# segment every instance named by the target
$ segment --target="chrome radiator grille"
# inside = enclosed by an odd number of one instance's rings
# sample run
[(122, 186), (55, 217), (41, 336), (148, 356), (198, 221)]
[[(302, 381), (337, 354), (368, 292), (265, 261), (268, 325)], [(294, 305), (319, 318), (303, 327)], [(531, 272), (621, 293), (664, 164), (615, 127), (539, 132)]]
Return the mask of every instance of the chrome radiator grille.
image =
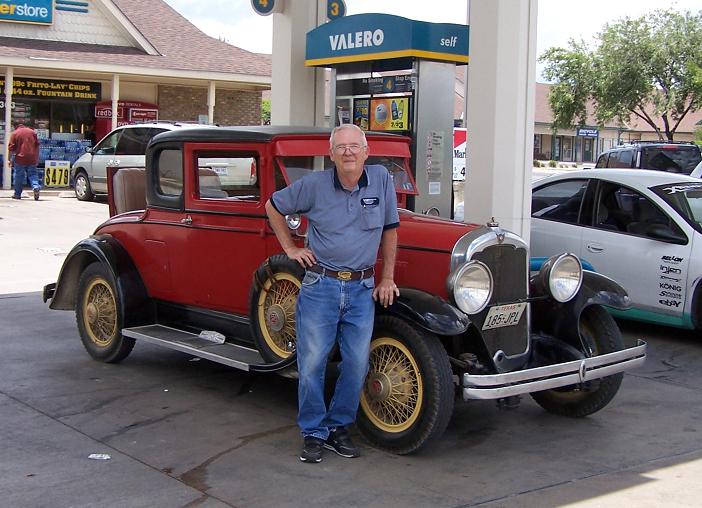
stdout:
[(526, 309), (520, 320), (516, 325), (486, 330), (482, 330), (483, 323), (490, 308), (495, 305), (500, 305), (525, 300), (528, 295), (528, 249), (509, 244), (489, 246), (473, 255), (472, 259), (478, 260), (488, 266), (493, 275), (494, 289), (489, 305), (480, 313), (472, 318), (481, 333), (489, 353), (493, 355), (501, 349), (507, 356), (514, 356), (525, 352), (528, 348), (529, 336), (529, 308)]

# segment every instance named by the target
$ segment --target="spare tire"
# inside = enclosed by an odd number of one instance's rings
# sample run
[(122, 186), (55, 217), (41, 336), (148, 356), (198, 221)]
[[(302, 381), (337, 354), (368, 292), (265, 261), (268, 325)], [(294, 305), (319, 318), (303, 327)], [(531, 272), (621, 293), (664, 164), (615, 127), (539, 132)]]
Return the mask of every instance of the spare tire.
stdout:
[(296, 326), (295, 315), (297, 299), (304, 274), (304, 267), (282, 254), (269, 257), (256, 271), (250, 295), (250, 313), (252, 333), (259, 352), (266, 361), (272, 363), (287, 358), (295, 352), (296, 344)]

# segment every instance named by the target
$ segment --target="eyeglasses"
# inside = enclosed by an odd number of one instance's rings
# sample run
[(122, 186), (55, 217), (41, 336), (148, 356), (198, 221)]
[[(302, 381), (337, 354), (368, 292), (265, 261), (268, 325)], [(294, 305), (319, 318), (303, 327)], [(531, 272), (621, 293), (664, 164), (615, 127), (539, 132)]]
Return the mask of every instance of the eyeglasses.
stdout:
[(358, 154), (366, 146), (362, 146), (358, 144), (350, 144), (348, 145), (338, 145), (334, 147), (334, 151), (338, 154), (341, 155), (345, 154), (347, 150), (352, 154)]

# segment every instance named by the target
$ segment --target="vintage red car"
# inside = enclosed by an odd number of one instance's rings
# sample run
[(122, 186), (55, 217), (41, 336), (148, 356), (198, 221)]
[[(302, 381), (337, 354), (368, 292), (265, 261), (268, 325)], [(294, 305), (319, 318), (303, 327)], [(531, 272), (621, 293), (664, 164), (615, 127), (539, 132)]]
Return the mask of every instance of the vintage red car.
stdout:
[[(81, 339), (90, 356), (105, 362), (120, 362), (131, 352), (136, 340), (143, 340), (248, 371), (295, 373), (295, 300), (304, 271), (284, 255), (265, 216), (264, 204), (274, 191), (311, 172), (330, 168), (328, 131), (317, 128), (266, 127), (190, 129), (159, 134), (149, 145), (145, 168), (125, 168), (110, 172), (110, 219), (71, 250), (56, 283), (45, 286), (44, 297), (52, 309), (75, 310)], [(395, 280), (402, 290), (399, 300), (388, 308), (377, 307), (368, 378), (362, 396), (357, 428), (374, 445), (402, 454), (414, 452), (441, 436), (451, 417), (455, 399), (494, 399), (512, 406), (521, 394), (529, 393), (547, 411), (581, 418), (605, 407), (618, 391), (624, 371), (642, 364), (647, 353), (643, 341), (625, 349), (620, 331), (604, 307), (626, 308), (627, 293), (611, 279), (583, 269), (577, 256), (564, 254), (549, 258), (537, 272), (530, 273), (528, 244), (497, 224), (464, 224), (402, 210)], [(368, 132), (370, 164), (382, 164), (391, 172), (401, 207), (416, 191), (410, 168), (410, 138)], [(286, 219), (301, 246), (305, 240), (305, 218), (290, 216)]]

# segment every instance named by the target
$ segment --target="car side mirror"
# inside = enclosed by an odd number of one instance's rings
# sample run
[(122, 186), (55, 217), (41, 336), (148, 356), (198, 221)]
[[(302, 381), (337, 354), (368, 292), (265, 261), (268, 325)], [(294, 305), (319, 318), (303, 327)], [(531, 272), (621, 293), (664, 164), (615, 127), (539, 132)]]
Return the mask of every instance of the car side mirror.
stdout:
[(675, 244), (683, 245), (687, 244), (688, 240), (684, 234), (678, 231), (671, 229), (669, 226), (660, 224), (651, 224), (646, 229), (646, 235), (651, 238)]

